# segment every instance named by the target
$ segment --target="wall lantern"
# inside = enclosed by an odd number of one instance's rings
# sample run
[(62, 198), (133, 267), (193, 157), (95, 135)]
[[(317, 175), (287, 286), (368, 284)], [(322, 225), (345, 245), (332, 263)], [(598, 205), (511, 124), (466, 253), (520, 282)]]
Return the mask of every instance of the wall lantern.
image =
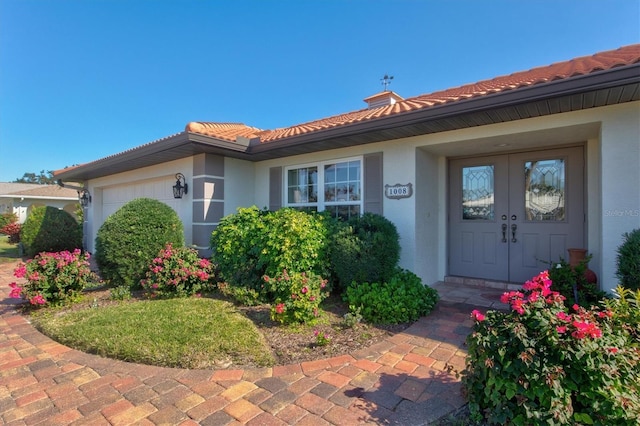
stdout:
[(173, 192), (174, 198), (178, 199), (182, 198), (183, 194), (187, 194), (188, 192), (188, 185), (185, 180), (185, 176), (180, 173), (175, 174), (176, 179), (176, 183), (173, 187)]
[(76, 192), (78, 192), (78, 200), (82, 207), (87, 207), (91, 201), (91, 195), (87, 189), (83, 189)]

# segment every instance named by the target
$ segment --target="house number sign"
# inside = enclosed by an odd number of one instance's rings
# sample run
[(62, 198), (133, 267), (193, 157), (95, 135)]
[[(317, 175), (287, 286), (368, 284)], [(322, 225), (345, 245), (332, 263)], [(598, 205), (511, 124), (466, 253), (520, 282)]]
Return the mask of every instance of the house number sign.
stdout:
[(385, 196), (390, 199), (398, 199), (409, 198), (413, 195), (412, 183), (407, 184), (385, 185)]

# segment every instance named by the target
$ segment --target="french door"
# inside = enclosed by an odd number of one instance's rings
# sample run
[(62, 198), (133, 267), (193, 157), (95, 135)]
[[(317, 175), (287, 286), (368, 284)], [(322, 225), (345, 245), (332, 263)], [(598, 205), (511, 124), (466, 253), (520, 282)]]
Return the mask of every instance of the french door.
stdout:
[(548, 262), (567, 257), (567, 248), (584, 247), (584, 202), (583, 151), (582, 147), (559, 149), (450, 160), (449, 168), (449, 275), (513, 282), (524, 282), (548, 267)]

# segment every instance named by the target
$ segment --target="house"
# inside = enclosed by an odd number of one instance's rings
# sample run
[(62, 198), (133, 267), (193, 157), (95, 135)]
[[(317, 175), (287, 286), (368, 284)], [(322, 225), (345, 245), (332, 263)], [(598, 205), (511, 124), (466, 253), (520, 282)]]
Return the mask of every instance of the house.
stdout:
[[(624, 233), (640, 227), (640, 43), (433, 93), (406, 98), (388, 90), (366, 98), (367, 108), (285, 128), (263, 130), (240, 123), (190, 122), (181, 132), (93, 162), (55, 172), (55, 177), (63, 182), (80, 182), (93, 197), (85, 213), (88, 250), (93, 250), (95, 234), (106, 218), (129, 200), (139, 197), (153, 197), (173, 207), (184, 223), (186, 241), (206, 253), (210, 235), (222, 217), (235, 212), (238, 207), (255, 205), (275, 209), (285, 206), (331, 211), (344, 217), (369, 211), (382, 214), (395, 223), (401, 238), (401, 266), (418, 274), (427, 284), (443, 280), (497, 283), (520, 283), (548, 267), (547, 262), (568, 257), (567, 248), (585, 248), (593, 255), (589, 267), (598, 274), (604, 290), (615, 288), (616, 252)], [(173, 190), (178, 172), (181, 184), (189, 185), (182, 198), (174, 198)]]
[(14, 213), (18, 218), (18, 223), (24, 223), (29, 213), (34, 207), (43, 206), (51, 206), (66, 211), (75, 217), (75, 213), (78, 206), (78, 195), (76, 190), (61, 187), (58, 185), (47, 185), (20, 183), (8, 183), (0, 182), (0, 214), (7, 213)]

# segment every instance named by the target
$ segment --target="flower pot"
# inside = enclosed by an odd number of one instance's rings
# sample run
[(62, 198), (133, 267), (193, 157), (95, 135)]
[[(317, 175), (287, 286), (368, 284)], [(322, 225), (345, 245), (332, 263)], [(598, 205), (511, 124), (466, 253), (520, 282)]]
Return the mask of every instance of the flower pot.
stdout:
[[(585, 260), (587, 251), (586, 249), (576, 248), (568, 248), (569, 256), (569, 265), (573, 268), (577, 267), (582, 262)], [(597, 275), (593, 271), (588, 268), (588, 264), (585, 264), (585, 270), (584, 274), (586, 281), (593, 284), (597, 284)]]

